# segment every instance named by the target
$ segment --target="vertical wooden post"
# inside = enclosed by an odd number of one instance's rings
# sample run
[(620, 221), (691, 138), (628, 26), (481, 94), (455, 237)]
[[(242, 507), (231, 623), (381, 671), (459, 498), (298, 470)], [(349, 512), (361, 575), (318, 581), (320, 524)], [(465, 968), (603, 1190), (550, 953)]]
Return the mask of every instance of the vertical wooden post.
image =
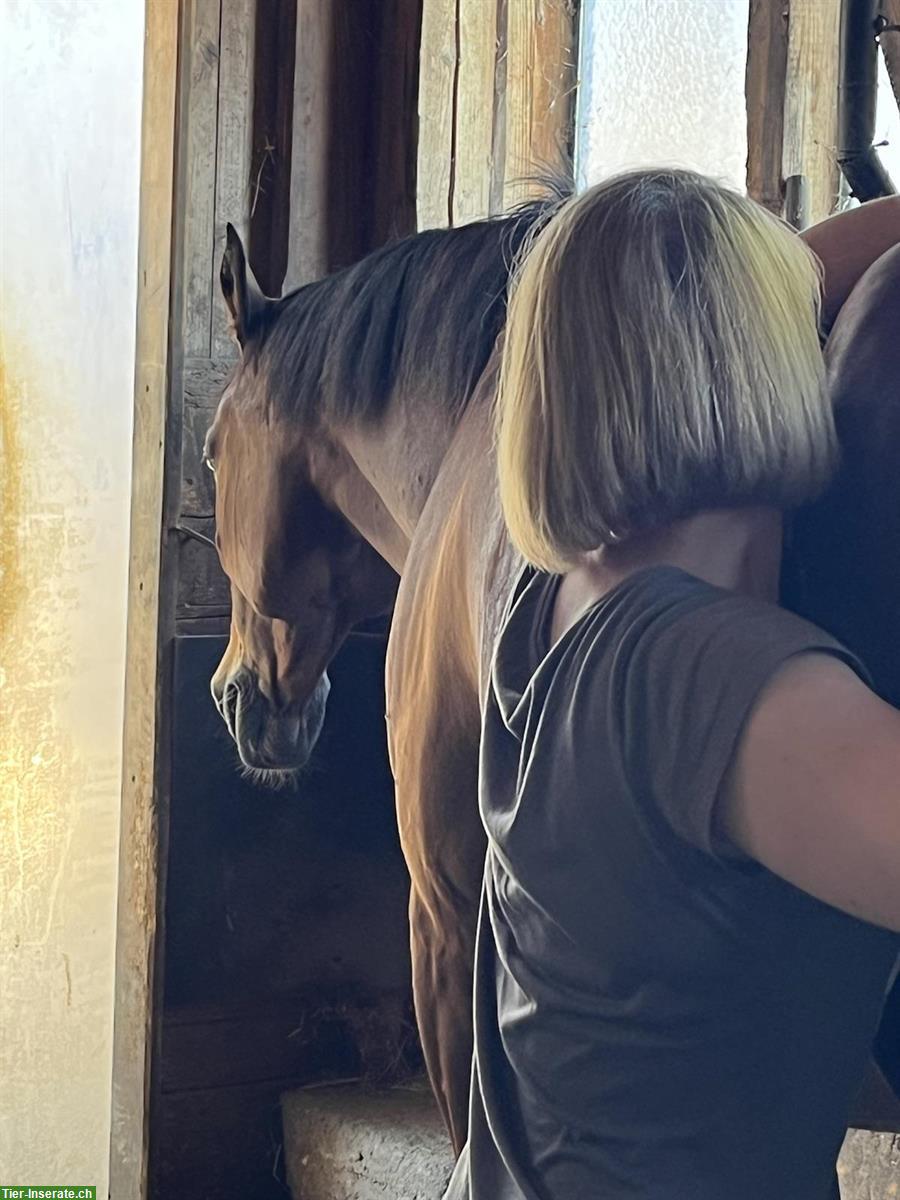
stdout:
[(788, 35), (787, 73), (784, 113), (783, 178), (806, 176), (809, 199), (806, 220), (814, 224), (834, 211), (838, 200), (840, 174), (836, 158), (838, 122), (838, 88), (840, 57), (841, 0), (791, 0)]
[(782, 211), (784, 187), (782, 172), (784, 109), (788, 45), (789, 0), (750, 0), (745, 92), (747, 111), (748, 154), (747, 165), (747, 191), (750, 196), (771, 211), (780, 215)]
[(558, 171), (566, 161), (571, 140), (576, 67), (576, 27), (574, 6), (570, 0), (509, 0), (507, 5), (505, 122), (504, 163), (495, 162), (494, 168), (503, 172), (503, 206), (507, 209), (542, 190), (533, 178), (536, 174)]
[(185, 102), (189, 110), (184, 124), (186, 141), (187, 194), (192, 198), (185, 217), (184, 285), (187, 290), (185, 309), (184, 348), (187, 356), (210, 357), (213, 315), (216, 300), (210, 263), (210, 247), (214, 241), (217, 115), (219, 86), (219, 38), (221, 0), (190, 0), (185, 9), (183, 53), (189, 64), (190, 90)]
[(455, 225), (482, 218), (491, 211), (491, 182), (493, 175), (494, 92), (498, 42), (498, 0), (459, 0), (459, 66), (457, 84), (455, 181), (451, 219)]
[(180, 6), (170, 0), (147, 0), (146, 11), (139, 232), (132, 492), (117, 933), (110, 1162), (110, 1194), (118, 1200), (143, 1200), (147, 1196), (151, 1063), (156, 1027), (155, 963), (159, 896), (156, 779), (159, 597), (166, 433), (170, 369), (170, 287), (176, 123), (176, 86)]
[(330, 92), (334, 13), (332, 0), (297, 0), (296, 39), (291, 165), (289, 242), (285, 290), (321, 277), (328, 271), (328, 141), (330, 125)]
[(418, 223), (420, 228), (462, 223), (499, 212), (543, 190), (534, 177), (569, 170), (577, 67), (577, 25), (575, 0), (424, 0), (419, 100)]
[(297, 0), (257, 0), (253, 100), (253, 124), (254, 138), (250, 198), (249, 261), (263, 292), (270, 296), (280, 296), (287, 265), (290, 224), (290, 191)]
[(458, 76), (458, 0), (424, 0), (420, 56), (420, 78), (418, 102), (419, 128), (417, 178), (417, 223), (420, 230), (452, 224), (456, 141), (456, 103)]
[(212, 266), (213, 270), (215, 302), (212, 309), (212, 357), (235, 357), (236, 352), (224, 305), (218, 301), (218, 269), (224, 249), (226, 227), (229, 222), (241, 229), (246, 239), (249, 231), (250, 181), (252, 154), (252, 110), (255, 21), (255, 0), (221, 0), (218, 88), (218, 122), (216, 142), (215, 240)]

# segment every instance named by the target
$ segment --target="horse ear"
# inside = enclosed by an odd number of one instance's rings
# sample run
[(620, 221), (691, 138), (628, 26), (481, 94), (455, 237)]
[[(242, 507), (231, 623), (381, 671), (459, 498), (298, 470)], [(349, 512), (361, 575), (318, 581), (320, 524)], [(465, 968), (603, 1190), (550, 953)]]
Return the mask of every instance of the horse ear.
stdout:
[(242, 349), (252, 335), (255, 327), (268, 302), (259, 287), (247, 262), (241, 239), (233, 225), (229, 223), (226, 229), (226, 244), (220, 271), (220, 281), (224, 299), (230, 315), (231, 326), (235, 337)]

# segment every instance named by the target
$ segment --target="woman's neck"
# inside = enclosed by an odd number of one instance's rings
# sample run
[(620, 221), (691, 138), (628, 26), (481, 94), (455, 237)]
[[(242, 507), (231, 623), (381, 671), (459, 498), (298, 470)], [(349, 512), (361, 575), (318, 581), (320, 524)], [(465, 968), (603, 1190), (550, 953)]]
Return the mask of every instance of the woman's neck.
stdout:
[(714, 585), (774, 602), (778, 600), (783, 528), (783, 516), (777, 509), (759, 507), (705, 511), (613, 546), (605, 546), (584, 556), (581, 562), (566, 573), (558, 591), (552, 625), (553, 641), (557, 640), (594, 602), (635, 572), (656, 565), (672, 565)]

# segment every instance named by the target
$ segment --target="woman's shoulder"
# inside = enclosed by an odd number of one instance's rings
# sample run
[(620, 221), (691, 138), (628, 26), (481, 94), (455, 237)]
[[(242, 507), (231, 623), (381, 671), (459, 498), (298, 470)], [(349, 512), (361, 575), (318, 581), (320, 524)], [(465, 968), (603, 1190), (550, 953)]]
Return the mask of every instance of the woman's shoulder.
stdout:
[(868, 682), (868, 671), (850, 650), (825, 630), (776, 603), (742, 592), (719, 587), (676, 566), (660, 565), (636, 572), (605, 597), (588, 616), (588, 635), (584, 640), (585, 652), (601, 649), (611, 639), (616, 639), (615, 656), (621, 668), (642, 667), (658, 680), (663, 672), (695, 680), (771, 669), (773, 665), (803, 652), (821, 652), (839, 658)]

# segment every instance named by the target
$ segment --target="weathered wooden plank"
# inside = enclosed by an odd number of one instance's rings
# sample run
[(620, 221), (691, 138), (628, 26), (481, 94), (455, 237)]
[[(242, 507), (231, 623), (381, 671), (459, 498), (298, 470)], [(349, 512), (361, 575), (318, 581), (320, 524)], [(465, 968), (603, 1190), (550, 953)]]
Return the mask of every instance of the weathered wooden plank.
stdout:
[(803, 226), (822, 220), (835, 210), (839, 192), (839, 172), (836, 160), (841, 0), (791, 0), (788, 27), (788, 47), (785, 95), (782, 171), (785, 181), (793, 176), (804, 176), (808, 182), (809, 206), (799, 217)]
[(216, 410), (208, 406), (199, 406), (185, 402), (183, 417), (181, 515), (191, 517), (213, 517), (215, 509), (215, 496), (213, 475), (203, 461), (203, 449), (206, 435)]
[(422, 17), (422, 0), (380, 0), (376, 53), (372, 62), (375, 79), (375, 100), (372, 161), (375, 174), (375, 191), (367, 229), (368, 248), (373, 248), (416, 232), (417, 111), (420, 71), (419, 59)]
[(504, 176), (506, 157), (506, 117), (508, 58), (508, 21), (507, 10), (511, 0), (497, 0), (496, 29), (495, 35), (496, 49), (492, 111), (492, 146), (490, 192), (490, 211), (492, 215), (502, 213), (504, 209)]
[(253, 114), (254, 137), (250, 203), (250, 260), (257, 279), (264, 293), (270, 296), (280, 296), (287, 267), (289, 235), (291, 161), (297, 0), (257, 0)]
[(505, 158), (502, 165), (504, 207), (508, 208), (542, 191), (534, 175), (561, 171), (566, 163), (572, 132), (573, 105), (576, 76), (576, 32), (574, 6), (571, 0), (509, 0), (507, 6), (505, 134)]
[(497, 0), (459, 0), (459, 64), (456, 103), (456, 154), (453, 202), (453, 224), (460, 224), (487, 216), (490, 212), (493, 141), (494, 89), (497, 54)]
[(203, 451), (206, 434), (211, 424), (227, 379), (234, 366), (233, 362), (191, 357), (184, 362), (182, 373), (183, 410), (182, 419), (180, 515), (190, 517), (212, 517), (214, 513), (214, 481), (211, 473), (203, 462)]
[(297, 15), (292, 132), (289, 239), (285, 291), (319, 278), (326, 273), (328, 261), (328, 207), (330, 100), (329, 91), (334, 17), (333, 0), (298, 0)]
[(180, 622), (187, 618), (219, 616), (230, 612), (230, 585), (222, 569), (214, 547), (191, 536), (184, 530), (191, 529), (211, 540), (215, 534), (215, 522), (213, 518), (190, 518), (179, 521), (178, 588), (175, 617)]
[(747, 193), (772, 212), (780, 215), (783, 207), (782, 157), (783, 151), (784, 111), (788, 42), (788, 0), (750, 0), (745, 92), (747, 111), (748, 154), (747, 163)]
[(163, 1026), (161, 1088), (163, 1093), (266, 1082), (306, 1082), (343, 1069), (348, 1075), (358, 1071), (359, 1057), (348, 1021), (328, 1006), (322, 993), (311, 996), (258, 999), (252, 1004), (220, 1006), (209, 1005), (167, 1009)]
[(167, 414), (169, 398), (169, 335), (179, 27), (180, 7), (167, 0), (147, 0), (146, 11), (141, 156), (132, 489), (123, 752), (123, 775), (118, 897), (109, 1195), (144, 1200), (148, 1190), (150, 1085), (158, 992), (155, 968), (159, 879), (159, 847), (156, 781), (161, 551)]
[(455, 116), (459, 49), (458, 45), (457, 0), (426, 0), (423, 11), (420, 55), (418, 168), (417, 173), (417, 217), (419, 229), (444, 227), (452, 223), (456, 143)]
[(214, 235), (216, 180), (216, 140), (219, 81), (219, 37), (221, 0), (191, 0), (186, 9), (186, 43), (183, 51), (189, 58), (188, 88), (186, 107), (186, 203), (184, 215), (184, 353), (208, 355), (210, 348), (213, 296), (213, 282), (210, 270)]
[(252, 148), (252, 115), (255, 14), (255, 0), (221, 0), (220, 53), (216, 155), (215, 239), (211, 265), (211, 284), (213, 291), (211, 353), (213, 357), (235, 357), (237, 352), (230, 334), (224, 305), (221, 301), (218, 282), (219, 266), (224, 249), (226, 224), (230, 222), (246, 233), (249, 223), (250, 183)]
[(183, 370), (184, 403), (204, 408), (216, 409), (229, 376), (234, 369), (234, 362), (230, 357), (225, 359), (212, 359), (204, 357), (185, 358)]

